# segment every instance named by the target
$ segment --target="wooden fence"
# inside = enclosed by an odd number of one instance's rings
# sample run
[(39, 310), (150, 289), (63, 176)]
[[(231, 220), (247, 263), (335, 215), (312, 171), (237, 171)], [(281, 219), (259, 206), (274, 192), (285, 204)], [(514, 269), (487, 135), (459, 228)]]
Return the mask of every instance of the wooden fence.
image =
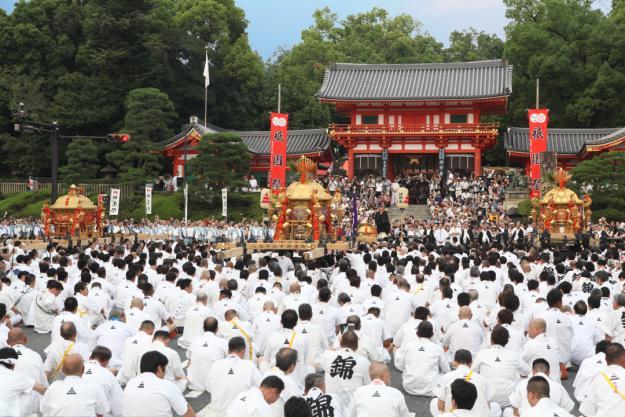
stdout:
[[(110, 194), (110, 188), (120, 188), (121, 198), (123, 199), (134, 196), (135, 191), (135, 187), (131, 185), (107, 184), (77, 184), (79, 187), (83, 187), (87, 195), (100, 194)], [(0, 195), (4, 195), (29, 191), (27, 183), (13, 182), (0, 182)], [(58, 196), (66, 194), (70, 185), (66, 184), (58, 184)], [(51, 183), (38, 183), (39, 190), (51, 190)]]

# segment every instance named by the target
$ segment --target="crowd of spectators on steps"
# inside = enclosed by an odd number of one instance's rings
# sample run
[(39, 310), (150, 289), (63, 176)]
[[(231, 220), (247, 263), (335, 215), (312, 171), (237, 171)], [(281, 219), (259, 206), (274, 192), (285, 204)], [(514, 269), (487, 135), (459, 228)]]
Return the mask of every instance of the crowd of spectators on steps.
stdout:
[[(392, 180), (371, 176), (350, 180), (343, 176), (331, 176), (323, 181), (331, 192), (340, 192), (342, 196), (342, 205), (345, 215), (343, 223), (343, 232), (349, 236), (353, 223), (354, 205), (358, 213), (358, 223), (375, 222), (381, 232), (388, 234), (401, 233), (401, 227), (414, 234), (421, 228), (431, 228), (436, 224), (448, 225), (461, 224), (469, 221), (474, 226), (484, 223), (492, 224), (506, 219), (503, 203), (506, 188), (510, 181), (507, 175), (490, 171), (477, 177), (471, 174), (452, 172), (447, 173), (443, 179), (437, 175), (427, 176), (423, 174), (402, 174)], [(387, 211), (397, 206), (398, 191), (401, 186), (409, 189), (409, 203), (414, 204), (425, 204), (429, 207), (431, 220), (408, 217), (405, 222), (381, 221), (380, 207)]]

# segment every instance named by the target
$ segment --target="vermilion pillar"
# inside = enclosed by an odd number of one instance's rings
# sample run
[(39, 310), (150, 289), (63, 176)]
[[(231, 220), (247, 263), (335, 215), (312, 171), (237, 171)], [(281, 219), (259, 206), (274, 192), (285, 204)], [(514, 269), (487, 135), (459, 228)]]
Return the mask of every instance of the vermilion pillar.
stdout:
[(354, 152), (353, 147), (348, 147), (348, 177), (350, 180), (353, 179), (354, 175)]
[(482, 151), (480, 147), (476, 147), (475, 151), (474, 152), (474, 170), (475, 176), (477, 176), (481, 175), (481, 170), (482, 166), (481, 155)]

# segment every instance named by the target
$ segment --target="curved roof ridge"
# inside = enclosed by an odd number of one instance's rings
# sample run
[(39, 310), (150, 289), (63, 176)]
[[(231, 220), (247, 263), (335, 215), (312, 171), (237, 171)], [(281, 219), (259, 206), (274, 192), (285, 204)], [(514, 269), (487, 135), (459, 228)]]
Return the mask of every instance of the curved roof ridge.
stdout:
[(479, 61), (442, 63), (363, 64), (353, 63), (334, 63), (327, 67), (321, 87), (315, 96), (320, 99), (335, 100), (379, 101), (390, 100), (412, 101), (419, 100), (450, 100), (507, 97), (512, 93), (512, 66), (504, 59)]
[(386, 63), (380, 64), (358, 63), (342, 63), (338, 62), (330, 65), (329, 69), (337, 70), (346, 69), (360, 69), (383, 70), (387, 70), (420, 69), (453, 68), (466, 68), (481, 67), (504, 66), (508, 64), (506, 59), (494, 59), (492, 60), (470, 61), (439, 62), (411, 63), (396, 63), (392, 64)]

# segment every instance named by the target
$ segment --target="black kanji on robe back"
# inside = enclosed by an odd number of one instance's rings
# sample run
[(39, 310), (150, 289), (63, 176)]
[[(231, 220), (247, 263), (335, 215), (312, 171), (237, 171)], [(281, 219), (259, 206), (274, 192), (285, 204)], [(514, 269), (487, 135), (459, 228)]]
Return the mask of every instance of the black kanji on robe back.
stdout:
[(343, 379), (351, 379), (353, 376), (353, 370), (357, 362), (351, 356), (344, 358), (339, 354), (332, 363), (330, 370), (330, 376), (333, 377), (338, 376)]

